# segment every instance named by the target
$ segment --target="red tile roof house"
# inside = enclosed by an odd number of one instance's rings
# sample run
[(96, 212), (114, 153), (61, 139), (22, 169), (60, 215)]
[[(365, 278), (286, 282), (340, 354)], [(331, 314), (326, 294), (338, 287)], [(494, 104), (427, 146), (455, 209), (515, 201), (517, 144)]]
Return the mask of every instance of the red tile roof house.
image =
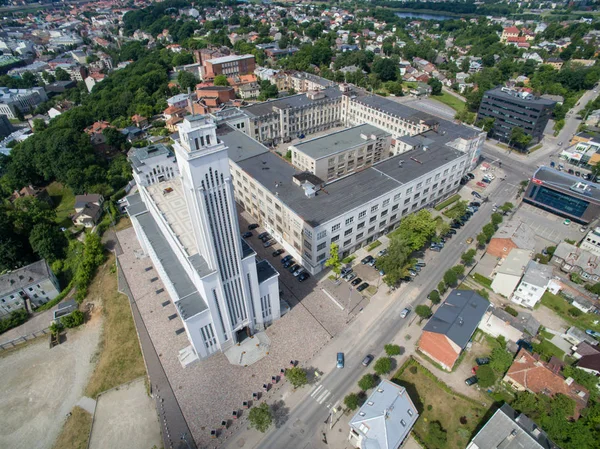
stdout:
[(461, 353), (468, 343), (490, 305), (488, 301), (475, 292), (466, 290), (454, 290), (436, 311), (425, 326), (418, 344), (418, 349), (441, 366), (444, 370), (451, 371)]
[(580, 385), (574, 382), (572, 378), (565, 379), (560, 373), (560, 368), (545, 362), (540, 359), (538, 354), (532, 354), (521, 348), (503, 380), (518, 391), (528, 391), (535, 394), (542, 393), (552, 397), (556, 394), (562, 394), (574, 400), (576, 405), (575, 412), (573, 418), (578, 418), (581, 410), (586, 407), (589, 397), (589, 393), (587, 389)]

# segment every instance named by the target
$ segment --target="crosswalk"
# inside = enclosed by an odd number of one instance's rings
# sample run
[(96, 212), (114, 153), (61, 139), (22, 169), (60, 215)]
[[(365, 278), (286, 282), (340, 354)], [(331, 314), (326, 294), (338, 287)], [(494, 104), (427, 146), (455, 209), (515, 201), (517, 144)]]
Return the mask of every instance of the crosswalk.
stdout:
[[(330, 397), (332, 393), (321, 385), (317, 385), (312, 391), (310, 395), (316, 402), (320, 404), (324, 404)], [(326, 406), (328, 408), (332, 405), (328, 403)]]

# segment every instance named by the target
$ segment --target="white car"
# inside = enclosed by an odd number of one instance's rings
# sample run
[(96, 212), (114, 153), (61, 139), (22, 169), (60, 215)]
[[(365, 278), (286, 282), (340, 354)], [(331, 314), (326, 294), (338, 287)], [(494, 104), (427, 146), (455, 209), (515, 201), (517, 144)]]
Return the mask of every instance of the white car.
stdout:
[(401, 313), (400, 317), (402, 318), (406, 318), (409, 313), (410, 313), (410, 309), (406, 308), (404, 308)]

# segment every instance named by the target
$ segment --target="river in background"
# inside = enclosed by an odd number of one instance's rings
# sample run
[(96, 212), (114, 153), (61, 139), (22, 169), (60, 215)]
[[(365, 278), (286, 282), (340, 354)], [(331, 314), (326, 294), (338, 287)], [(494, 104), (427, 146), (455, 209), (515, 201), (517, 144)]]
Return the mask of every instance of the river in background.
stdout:
[(396, 12), (395, 15), (401, 18), (409, 18), (425, 20), (439, 20), (437, 21), (446, 20), (457, 19), (457, 17), (453, 17), (441, 14), (416, 13), (412, 12)]

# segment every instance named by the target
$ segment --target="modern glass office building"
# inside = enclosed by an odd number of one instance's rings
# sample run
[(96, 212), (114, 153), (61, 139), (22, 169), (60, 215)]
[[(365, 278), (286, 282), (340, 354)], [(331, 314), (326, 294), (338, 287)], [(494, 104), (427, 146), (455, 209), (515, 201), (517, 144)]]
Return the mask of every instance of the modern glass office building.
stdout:
[(560, 216), (567, 218), (582, 224), (588, 224), (596, 218), (600, 211), (600, 186), (590, 181), (585, 181), (578, 177), (547, 167), (540, 167), (534, 174), (525, 192), (524, 201)]

